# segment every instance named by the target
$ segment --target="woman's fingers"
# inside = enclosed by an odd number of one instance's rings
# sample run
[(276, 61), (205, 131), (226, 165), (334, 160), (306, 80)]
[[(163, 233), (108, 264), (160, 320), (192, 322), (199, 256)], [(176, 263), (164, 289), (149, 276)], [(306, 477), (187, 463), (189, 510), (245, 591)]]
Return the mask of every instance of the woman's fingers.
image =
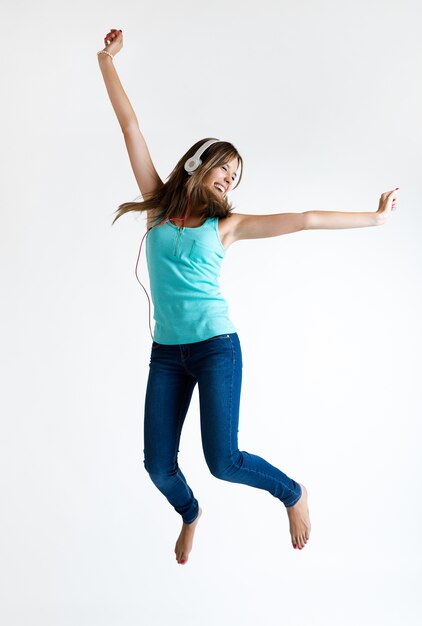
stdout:
[(111, 29), (104, 38), (104, 43), (105, 49), (111, 53), (113, 57), (122, 49), (123, 45), (123, 35), (122, 30)]
[(398, 196), (398, 188), (397, 188), (392, 191), (391, 191), (389, 195), (389, 200), (391, 197), (391, 209), (392, 211), (396, 209), (396, 203)]
[(115, 39), (121, 35), (122, 35), (122, 30), (112, 29), (111, 29), (109, 33), (104, 37), (104, 41), (105, 45), (108, 45), (112, 43)]
[(380, 198), (378, 210), (377, 212), (387, 218), (390, 212), (396, 210), (397, 206), (398, 196), (398, 187), (393, 190), (382, 193)]
[(104, 41), (111, 41), (117, 37), (117, 36), (123, 32), (121, 30), (113, 29), (112, 29), (107, 34), (104, 39)]
[(112, 36), (114, 37), (119, 35), (123, 31), (115, 29), (111, 29), (107, 35), (108, 38), (108, 36)]

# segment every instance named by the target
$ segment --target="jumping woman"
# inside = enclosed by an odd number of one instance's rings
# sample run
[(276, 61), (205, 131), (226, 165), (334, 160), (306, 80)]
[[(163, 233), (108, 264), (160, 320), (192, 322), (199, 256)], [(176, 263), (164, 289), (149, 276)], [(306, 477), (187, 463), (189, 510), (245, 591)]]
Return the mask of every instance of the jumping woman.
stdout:
[(182, 428), (196, 383), (199, 391), (201, 436), (204, 455), (210, 472), (217, 478), (265, 490), (282, 502), (287, 512), (292, 545), (301, 551), (309, 539), (311, 528), (306, 487), (260, 457), (239, 449), (237, 440), (242, 374), (242, 352), (239, 338), (228, 314), (228, 306), (219, 289), (220, 268), (227, 249), (238, 240), (272, 237), (309, 229), (337, 229), (375, 226), (385, 223), (396, 204), (398, 188), (381, 194), (378, 211), (352, 213), (324, 211), (255, 215), (234, 213), (227, 193), (240, 183), (243, 160), (233, 144), (213, 138), (202, 139), (189, 148), (176, 165), (164, 184), (155, 168), (136, 116), (117, 75), (112, 59), (123, 47), (122, 30), (111, 29), (104, 39), (105, 47), (96, 54), (110, 100), (122, 130), (134, 174), (144, 201), (120, 204), (114, 221), (129, 211), (145, 211), (147, 216), (146, 253), (154, 311), (155, 327), (151, 349), (144, 415), (144, 466), (152, 481), (182, 518), (182, 528), (175, 545), (176, 562), (186, 563), (192, 547), (194, 535), (202, 510), (178, 464), (179, 445)]

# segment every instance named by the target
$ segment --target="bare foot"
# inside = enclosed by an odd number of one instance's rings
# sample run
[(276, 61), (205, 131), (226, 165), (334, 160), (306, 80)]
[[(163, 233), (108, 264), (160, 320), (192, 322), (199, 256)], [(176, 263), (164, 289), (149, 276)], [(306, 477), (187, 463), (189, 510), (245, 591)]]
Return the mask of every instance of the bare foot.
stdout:
[(196, 526), (202, 513), (201, 507), (199, 507), (199, 512), (196, 519), (192, 523), (188, 524), (183, 522), (182, 529), (176, 543), (175, 550), (176, 555), (176, 559), (179, 564), (184, 564), (188, 561), (188, 556), (192, 548), (193, 540), (194, 535)]
[(296, 504), (290, 507), (285, 507), (289, 518), (290, 526), (290, 531), (292, 540), (292, 544), (294, 548), (302, 549), (305, 545), (310, 536), (311, 526), (309, 514), (307, 489), (304, 485), (300, 484), (302, 491), (302, 495)]

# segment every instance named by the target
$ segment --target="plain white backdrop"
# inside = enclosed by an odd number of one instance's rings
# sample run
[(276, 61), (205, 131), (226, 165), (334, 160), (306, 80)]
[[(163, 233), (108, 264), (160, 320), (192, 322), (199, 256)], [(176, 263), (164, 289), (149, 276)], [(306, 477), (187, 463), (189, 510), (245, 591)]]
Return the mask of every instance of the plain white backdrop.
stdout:
[[(250, 1), (62, 2), (16, 2), (3, 5), (1, 71), (3, 91), (1, 102), (1, 210), (2, 358), (0, 619), (6, 626), (216, 626), (388, 626), (420, 624), (421, 523), (421, 253), (422, 57), (419, 1)], [(213, 136), (233, 142), (244, 158), (243, 181), (230, 197), (238, 212), (261, 214), (311, 210), (376, 211), (381, 193), (400, 187), (397, 209), (385, 225), (373, 228), (307, 231), (279, 237), (237, 242), (227, 251), (220, 284), (241, 341), (244, 363), (238, 447), (260, 455), (308, 487), (312, 532), (307, 545), (301, 552), (291, 547), (287, 515), (282, 504), (265, 491), (221, 481), (209, 474), (201, 447), (197, 386), (183, 429), (179, 463), (203, 509), (188, 564), (178, 566), (173, 550), (182, 522), (143, 468), (143, 408), (151, 344), (147, 297), (135, 277), (135, 265), (146, 219), (132, 212), (110, 225), (118, 205), (139, 195), (121, 132), (106, 92), (96, 54), (110, 28), (123, 29), (124, 46), (114, 62), (163, 181), (183, 153), (198, 139)], [(144, 244), (137, 273), (149, 293)]]

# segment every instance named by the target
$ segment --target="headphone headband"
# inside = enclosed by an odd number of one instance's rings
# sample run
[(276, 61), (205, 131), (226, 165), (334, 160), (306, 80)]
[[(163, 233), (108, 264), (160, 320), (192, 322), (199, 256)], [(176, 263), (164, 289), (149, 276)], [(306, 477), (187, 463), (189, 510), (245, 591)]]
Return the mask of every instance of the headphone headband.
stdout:
[(200, 157), (207, 148), (214, 143), (218, 142), (221, 140), (213, 139), (206, 142), (196, 151), (194, 155), (187, 160), (184, 165), (184, 168), (188, 173), (191, 176), (202, 163)]

